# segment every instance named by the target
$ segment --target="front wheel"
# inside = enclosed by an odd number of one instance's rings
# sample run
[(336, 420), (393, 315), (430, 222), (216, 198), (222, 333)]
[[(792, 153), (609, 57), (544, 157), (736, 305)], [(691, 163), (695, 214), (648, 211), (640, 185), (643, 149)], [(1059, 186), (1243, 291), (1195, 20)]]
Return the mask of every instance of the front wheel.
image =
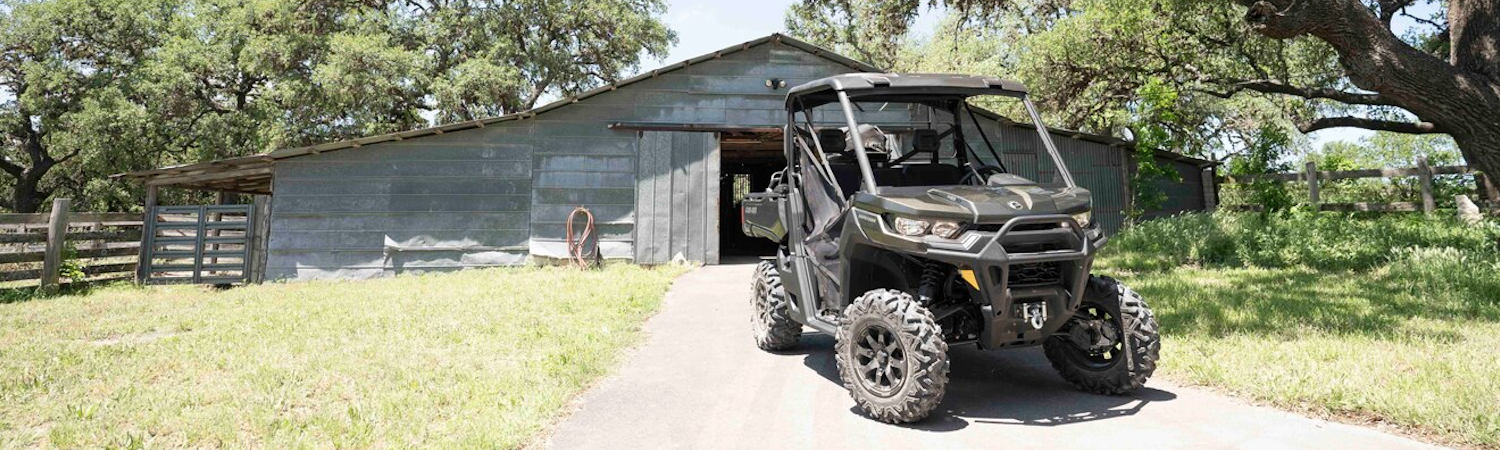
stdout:
[(910, 294), (890, 289), (876, 289), (865, 293), (845, 309), (845, 320), (836, 333), (836, 360), (842, 382), (860, 408), (873, 418), (888, 423), (904, 423), (917, 421), (927, 417), (943, 398), (948, 380), (947, 345), (930, 312), (914, 300)]
[(1159, 358), (1160, 342), (1154, 315), (1140, 295), (1111, 277), (1091, 276), (1086, 288), (1082, 304), (1061, 330), (1043, 343), (1047, 359), (1063, 378), (1083, 391), (1109, 395), (1126, 394), (1142, 386), (1153, 373)]
[(751, 319), (752, 336), (758, 348), (769, 351), (787, 350), (797, 345), (802, 331), (802, 325), (791, 318), (790, 304), (784, 290), (779, 272), (771, 261), (762, 261), (756, 268), (755, 277), (752, 283), (752, 305), (754, 314)]

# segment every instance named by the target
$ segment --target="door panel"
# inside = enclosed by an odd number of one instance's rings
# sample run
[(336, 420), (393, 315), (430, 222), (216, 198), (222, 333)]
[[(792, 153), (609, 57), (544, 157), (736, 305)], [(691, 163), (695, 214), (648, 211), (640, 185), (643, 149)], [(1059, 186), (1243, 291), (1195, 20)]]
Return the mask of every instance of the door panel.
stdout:
[(635, 249), (637, 263), (661, 263), (680, 260), (717, 264), (719, 260), (719, 150), (717, 134), (701, 132), (667, 132), (647, 131), (641, 133), (636, 200)]

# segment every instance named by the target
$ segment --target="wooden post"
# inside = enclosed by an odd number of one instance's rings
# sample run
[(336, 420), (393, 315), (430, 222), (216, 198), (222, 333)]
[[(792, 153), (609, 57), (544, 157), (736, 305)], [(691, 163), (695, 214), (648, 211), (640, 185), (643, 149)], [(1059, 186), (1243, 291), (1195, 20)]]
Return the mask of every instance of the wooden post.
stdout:
[(136, 284), (144, 284), (149, 280), (152, 249), (154, 245), (155, 225), (157, 218), (155, 212), (157, 201), (158, 187), (154, 185), (146, 185), (141, 242), (138, 252), (138, 262), (136, 274)]
[(247, 262), (247, 283), (260, 283), (264, 281), (268, 247), (269, 228), (271, 217), (271, 197), (267, 195), (255, 195), (253, 201), (253, 205), (250, 218), (249, 239), (247, 243), (250, 247), (250, 258)]
[(1308, 186), (1310, 203), (1315, 211), (1319, 210), (1320, 200), (1319, 183), (1316, 163), (1313, 161), (1308, 161), (1305, 168), (1306, 179)]
[(1133, 152), (1128, 148), (1121, 151), (1122, 159), (1121, 169), (1122, 177), (1122, 187), (1123, 199), (1121, 207), (1122, 219), (1122, 228), (1128, 228), (1132, 223), (1132, 215), (1135, 213), (1134, 208), (1134, 193), (1132, 187), (1132, 174), (1136, 167)]
[(57, 289), (59, 282), (59, 270), (61, 266), (68, 225), (68, 216), (71, 199), (63, 198), (54, 199), (52, 209), (49, 216), (48, 231), (40, 284), (43, 290)]
[(1209, 166), (1202, 169), (1201, 177), (1202, 191), (1204, 206), (1206, 212), (1215, 212), (1217, 205), (1217, 194), (1215, 170), (1214, 166)]
[(1424, 155), (1418, 157), (1417, 161), (1418, 165), (1418, 174), (1423, 205), (1423, 213), (1430, 214), (1435, 211), (1435, 199), (1433, 189), (1433, 172), (1428, 162), (1428, 158)]

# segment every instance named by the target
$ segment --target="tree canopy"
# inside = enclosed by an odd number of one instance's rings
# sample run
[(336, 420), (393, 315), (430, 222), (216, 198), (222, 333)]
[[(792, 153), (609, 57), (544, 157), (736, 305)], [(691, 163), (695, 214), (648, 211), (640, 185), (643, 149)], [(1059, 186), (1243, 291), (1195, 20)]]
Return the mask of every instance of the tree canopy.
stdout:
[[(916, 62), (938, 51), (927, 47), (937, 44), (966, 53), (1006, 53), (948, 69), (1012, 76), (1026, 82), (1059, 125), (1130, 138), (1151, 134), (1149, 127), (1162, 127), (1178, 152), (1218, 158), (1247, 153), (1268, 125), (1309, 132), (1342, 126), (1409, 134), (1451, 133), (1466, 160), (1494, 174), (1500, 169), (1500, 119), (1488, 111), (1500, 110), (1500, 16), (1493, 2), (1462, 0), (1211, 1), (1185, 0), (934, 0), (927, 4), (943, 7), (950, 16), (927, 41), (914, 40), (908, 31), (922, 2), (887, 0), (806, 0), (788, 11), (788, 27), (828, 45), (841, 46), (839, 39), (874, 35), (890, 45), (862, 44), (867, 48), (922, 48), (883, 54), (897, 70), (924, 65)], [(876, 17), (867, 23), (895, 32), (886, 35), (857, 29), (861, 23), (833, 26), (851, 17)], [(1148, 101), (1141, 94), (1144, 89), (1171, 93), (1172, 105)], [(1167, 116), (1145, 114), (1152, 103), (1157, 110), (1168, 105), (1174, 114)]]
[(242, 155), (329, 140), (408, 129), (437, 122), (474, 119), (528, 109), (546, 95), (568, 95), (610, 82), (634, 69), (644, 56), (663, 57), (676, 36), (658, 19), (666, 11), (663, 0), (371, 0), (358, 2), (275, 0), (0, 0), (0, 156), (0, 169), (8, 180), (0, 207), (19, 212), (33, 212), (51, 195), (69, 195), (86, 208), (119, 210), (134, 205), (135, 191), (105, 177), (117, 172)]

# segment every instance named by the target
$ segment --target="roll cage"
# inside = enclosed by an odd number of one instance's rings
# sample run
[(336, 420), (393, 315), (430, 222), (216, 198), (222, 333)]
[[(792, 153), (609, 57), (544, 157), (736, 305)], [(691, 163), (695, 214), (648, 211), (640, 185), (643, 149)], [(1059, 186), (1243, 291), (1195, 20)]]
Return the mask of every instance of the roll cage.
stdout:
[[(811, 116), (814, 109), (826, 105), (837, 103), (843, 116), (847, 139), (851, 141), (860, 176), (859, 189), (876, 195), (880, 190), (871, 158), (855, 110), (855, 101), (882, 101), (920, 104), (950, 113), (956, 122), (937, 137), (952, 136), (959, 165), (979, 179), (982, 159), (963, 134), (962, 122), (966, 118), (973, 123), (975, 131), (1001, 171), (1006, 171), (999, 155), (968, 102), (969, 97), (996, 95), (1016, 98), (1024, 105), (1044, 147), (1066, 187), (1077, 187), (1035, 106), (1028, 98), (1026, 88), (1019, 83), (998, 78), (956, 75), (918, 74), (848, 74), (821, 79), (795, 87), (789, 91), (786, 102), (788, 111), (785, 150), (788, 162), (799, 161), (801, 156), (816, 166), (816, 172), (830, 182), (839, 199), (847, 200), (851, 194), (838, 185), (817, 127)], [(912, 151), (885, 164), (900, 164), (922, 152)], [(935, 163), (939, 157), (934, 150), (930, 155)]]

